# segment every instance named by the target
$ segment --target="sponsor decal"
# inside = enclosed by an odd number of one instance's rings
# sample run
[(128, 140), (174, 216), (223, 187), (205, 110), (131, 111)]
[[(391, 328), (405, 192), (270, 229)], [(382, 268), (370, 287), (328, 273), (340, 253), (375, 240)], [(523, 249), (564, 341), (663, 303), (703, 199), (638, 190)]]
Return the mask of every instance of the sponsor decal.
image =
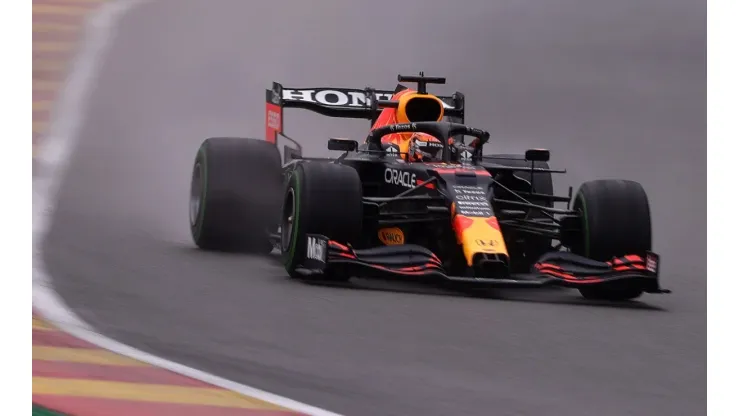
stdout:
[(476, 242), (476, 244), (481, 247), (486, 248), (494, 247), (498, 245), (498, 241), (491, 239), (478, 239), (474, 241)]
[[(290, 101), (301, 101), (314, 103), (331, 106), (367, 107), (369, 105), (366, 94), (364, 90), (336, 88), (315, 88), (311, 89), (282, 89), (282, 99)], [(377, 100), (392, 100), (393, 92), (385, 92), (376, 91), (375, 96)], [(443, 102), (444, 108), (453, 108), (455, 107)]]
[(420, 147), (441, 148), (443, 147), (443, 144), (437, 141), (430, 141), (432, 140), (427, 141), (423, 140), (420, 140), (417, 142)]
[(649, 272), (653, 273), (657, 273), (658, 269), (658, 256), (652, 253), (648, 253), (646, 257), (646, 268)]
[(404, 244), (405, 239), (405, 235), (401, 229), (397, 227), (391, 228), (386, 228), (378, 230), (378, 237), (381, 242), (386, 245), (399, 245)]
[(401, 124), (396, 124), (388, 125), (387, 127), (389, 128), (390, 132), (402, 131), (416, 131), (417, 127), (416, 123), (405, 123)]
[(487, 201), (486, 197), (483, 195), (463, 195), (459, 194), (455, 196), (458, 201)]
[(384, 175), (385, 182), (387, 183), (405, 187), (410, 188), (414, 188), (416, 185), (416, 174), (407, 171), (403, 171), (396, 169), (390, 168), (386, 168)]
[(487, 198), (487, 191), (477, 186), (453, 185), (452, 187), (455, 192), (455, 197), (457, 209), (460, 214), (473, 217), (488, 217), (493, 216), (492, 208)]
[(479, 187), (458, 185), (452, 185), (455, 192), (455, 198), (460, 201), (487, 201), (487, 191)]
[(472, 201), (458, 200), (457, 203), (461, 206), (468, 206), (489, 207), (489, 203), (483, 199), (484, 200)]
[(267, 117), (267, 126), (273, 129), (279, 130), (281, 125), (281, 116), (279, 112), (273, 111), (269, 109), (268, 108)]
[(472, 154), (467, 150), (464, 150), (461, 154), (460, 156), (461, 160), (465, 160), (466, 161), (471, 159), (472, 158)]
[(326, 241), (318, 238), (312, 237), (308, 237), (307, 242), (307, 249), (306, 258), (317, 261), (325, 264), (326, 248)]
[(489, 217), (492, 215), (492, 211), (490, 210), (473, 209), (461, 207), (458, 206), (457, 211), (461, 215), (469, 217)]
[(453, 185), (453, 189), (458, 193), (471, 194), (485, 195), (487, 193), (481, 188), (476, 186), (458, 185)]
[(271, 143), (276, 143), (277, 138), (277, 134), (282, 131), (282, 124), (281, 109), (278, 105), (268, 102), (266, 105), (266, 118), (265, 122), (266, 124), (265, 128), (266, 134), (265, 140)]
[[(363, 107), (368, 105), (366, 95), (364, 91), (360, 90), (326, 89), (283, 89), (282, 96), (284, 100), (311, 102), (329, 106), (340, 106)], [(376, 92), (376, 100), (389, 100), (393, 97), (391, 93)]]
[(421, 147), (427, 147), (442, 148), (443, 144), (434, 138), (430, 138), (421, 136), (414, 136), (413, 143)]
[(393, 155), (397, 155), (400, 153), (398, 148), (394, 145), (391, 145), (386, 148), (386, 153), (389, 154)]

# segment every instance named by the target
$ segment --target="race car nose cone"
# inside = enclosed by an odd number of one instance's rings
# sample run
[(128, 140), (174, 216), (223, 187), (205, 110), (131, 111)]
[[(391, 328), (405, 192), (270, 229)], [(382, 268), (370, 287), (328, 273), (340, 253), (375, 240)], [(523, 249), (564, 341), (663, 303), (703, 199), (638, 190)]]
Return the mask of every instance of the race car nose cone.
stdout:
[(475, 268), (477, 271), (476, 275), (487, 278), (505, 278), (509, 276), (509, 267), (508, 262), (505, 257), (495, 254), (478, 253), (474, 257), (473, 263)]

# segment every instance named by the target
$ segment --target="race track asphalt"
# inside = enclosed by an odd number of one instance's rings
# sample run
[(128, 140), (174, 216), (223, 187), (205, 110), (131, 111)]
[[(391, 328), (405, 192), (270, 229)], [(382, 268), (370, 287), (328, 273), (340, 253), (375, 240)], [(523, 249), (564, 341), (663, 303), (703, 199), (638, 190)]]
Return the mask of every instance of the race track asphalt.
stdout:
[[(596, 415), (695, 416), (706, 412), (706, 261), (705, 4), (687, 0), (469, 0), (456, 3), (426, 0), (356, 2), (318, 1), (179, 0), (147, 2), (124, 17), (97, 83), (45, 248), (45, 259), (59, 292), (78, 314), (104, 334), (135, 347), (237, 381), (347, 415)], [(195, 251), (188, 232), (187, 201), (191, 166), (198, 144), (209, 135), (263, 135), (263, 91), (274, 79), (290, 86), (394, 87), (396, 74), (420, 71), (449, 78), (441, 92), (463, 91), (467, 94), (468, 122), (494, 132), (490, 151), (510, 152), (538, 145), (553, 150), (553, 165), (570, 169), (556, 184), (560, 192), (587, 179), (617, 177), (641, 181), (651, 197), (656, 251), (663, 255), (663, 284), (676, 292), (617, 307), (586, 302), (570, 291), (504, 292), (477, 299), (417, 286), (356, 282), (353, 289), (311, 286), (288, 280), (282, 269), (269, 259)], [(284, 128), (313, 154), (323, 156), (326, 137), (360, 135), (368, 125), (360, 121), (340, 121), (305, 112), (290, 111)]]

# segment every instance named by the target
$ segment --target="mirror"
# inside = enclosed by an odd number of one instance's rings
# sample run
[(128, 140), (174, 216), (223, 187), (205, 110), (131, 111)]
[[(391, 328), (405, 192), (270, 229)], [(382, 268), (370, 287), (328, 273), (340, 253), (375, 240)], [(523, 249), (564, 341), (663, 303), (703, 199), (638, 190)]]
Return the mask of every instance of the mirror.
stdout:
[(331, 138), (328, 142), (328, 150), (351, 152), (349, 151), (356, 151), (358, 148), (358, 142), (354, 140), (347, 139)]
[(549, 150), (545, 149), (530, 149), (525, 152), (525, 159), (528, 161), (533, 161), (548, 162), (550, 159), (550, 154)]

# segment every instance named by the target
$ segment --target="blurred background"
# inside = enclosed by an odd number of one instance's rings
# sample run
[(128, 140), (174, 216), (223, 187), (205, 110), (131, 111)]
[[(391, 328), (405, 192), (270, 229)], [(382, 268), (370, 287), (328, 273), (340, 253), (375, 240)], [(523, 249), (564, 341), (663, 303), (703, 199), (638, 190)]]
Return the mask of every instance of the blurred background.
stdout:
[[(45, 258), (58, 290), (74, 310), (104, 334), (131, 345), (219, 375), (348, 414), (647, 415), (695, 415), (704, 412), (706, 397), (706, 4), (687, 0), (477, 0), (333, 1), (160, 0), (144, 2), (125, 14), (116, 28), (84, 116), (79, 145), (65, 180), (50, 236), (45, 243)], [(551, 166), (569, 170), (556, 180), (557, 192), (598, 177), (640, 180), (651, 199), (655, 249), (662, 257), (663, 284), (676, 292), (666, 297), (647, 296), (638, 305), (622, 308), (587, 305), (562, 294), (484, 300), (388, 291), (343, 290), (291, 284), (278, 266), (268, 260), (194, 252), (187, 227), (187, 196), (193, 157), (204, 137), (227, 135), (264, 137), (264, 90), (277, 80), (287, 87), (395, 87), (397, 73), (445, 76), (449, 84), (434, 90), (446, 95), (456, 90), (466, 93), (468, 124), (492, 131), (488, 153), (521, 152), (530, 146), (552, 149)], [(302, 143), (306, 154), (324, 156), (327, 137), (364, 137), (369, 123), (331, 119), (307, 112), (287, 110), (285, 132)], [(42, 92), (50, 78), (34, 70), (34, 129), (53, 96)], [(49, 59), (34, 51), (34, 64)], [(53, 43), (66, 36), (59, 32), (48, 40)]]

